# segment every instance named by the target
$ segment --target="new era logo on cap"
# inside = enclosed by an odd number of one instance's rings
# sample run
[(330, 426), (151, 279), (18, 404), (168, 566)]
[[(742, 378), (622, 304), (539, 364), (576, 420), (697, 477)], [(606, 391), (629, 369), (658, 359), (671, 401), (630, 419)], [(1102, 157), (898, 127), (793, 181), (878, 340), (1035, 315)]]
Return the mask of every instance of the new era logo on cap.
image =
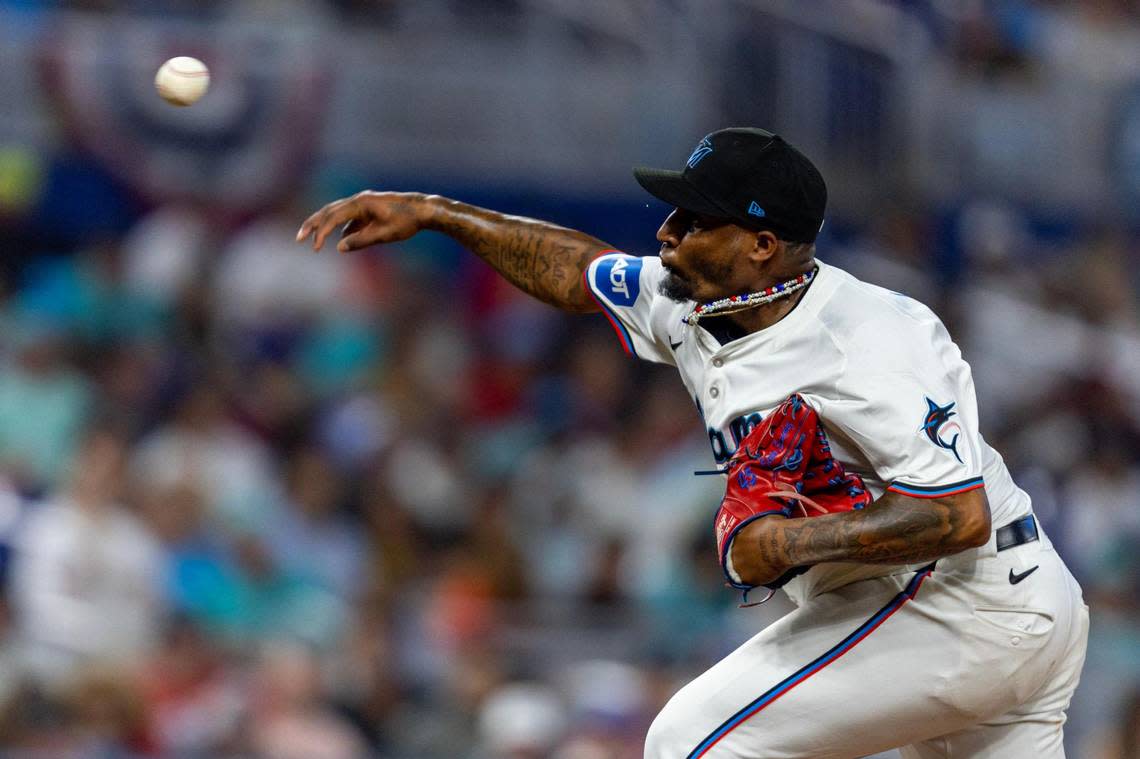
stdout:
[(757, 201), (752, 201), (747, 211), (749, 215), (757, 216), (762, 218), (766, 215), (764, 209), (758, 205)]

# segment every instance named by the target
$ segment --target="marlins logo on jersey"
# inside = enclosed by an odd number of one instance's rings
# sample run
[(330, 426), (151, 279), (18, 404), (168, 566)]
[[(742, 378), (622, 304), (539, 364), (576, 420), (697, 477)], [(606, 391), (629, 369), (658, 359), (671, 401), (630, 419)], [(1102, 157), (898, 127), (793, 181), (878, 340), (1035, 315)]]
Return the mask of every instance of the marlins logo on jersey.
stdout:
[(928, 397), (925, 397), (928, 408), (921, 430), (931, 442), (940, 448), (951, 451), (960, 463), (964, 463), (958, 452), (957, 447), (961, 429), (957, 422), (950, 422), (951, 417), (958, 415), (953, 409), (957, 403), (952, 402), (944, 406), (940, 406)]

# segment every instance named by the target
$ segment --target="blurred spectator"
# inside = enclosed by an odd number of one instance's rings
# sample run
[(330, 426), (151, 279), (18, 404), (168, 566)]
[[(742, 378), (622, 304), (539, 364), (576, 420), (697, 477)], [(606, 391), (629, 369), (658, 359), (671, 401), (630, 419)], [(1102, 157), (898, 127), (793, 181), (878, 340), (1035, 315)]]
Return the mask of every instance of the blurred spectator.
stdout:
[(360, 532), (343, 511), (348, 487), (322, 451), (312, 447), (302, 447), (290, 456), (286, 478), (287, 498), (283, 510), (268, 524), (267, 539), (277, 563), (300, 576), (309, 578), (336, 595), (349, 600), (356, 600), (366, 578), (364, 574), (365, 545)]
[[(8, 588), (8, 582), (13, 544), (17, 538), (20, 526), (29, 508), (28, 502), (24, 500), (16, 489), (14, 483), (0, 474), (0, 589)], [(4, 593), (0, 590), (0, 597), (4, 597)]]
[(1065, 506), (1074, 513), (1070, 515), (1067, 544), (1074, 571), (1084, 580), (1087, 593), (1105, 593), (1124, 599), (1137, 589), (1136, 576), (1140, 567), (1133, 558), (1140, 541), (1140, 467), (1114, 439), (1108, 438), (1095, 447), (1091, 461), (1082, 464), (1073, 472), (1067, 484)]
[(423, 572), (428, 559), (426, 545), (410, 514), (391, 496), (383, 471), (372, 472), (363, 486), (362, 509), (369, 542), (368, 556), (370, 564), (367, 570), (370, 585), (375, 592), (385, 596), (405, 590), (409, 583)]
[(219, 563), (215, 599), (217, 603), (202, 620), (232, 645), (247, 649), (267, 637), (303, 642), (321, 648), (327, 648), (335, 644), (347, 623), (349, 608), (343, 600), (311, 580), (279, 564), (273, 556), (271, 546), (264, 537), (251, 531), (234, 535), (228, 545), (224, 563)]
[(517, 682), (502, 687), (488, 697), (479, 714), (479, 746), (475, 754), (478, 759), (537, 759), (550, 756), (560, 740), (567, 724), (566, 708), (554, 690), (541, 684)]
[(390, 611), (376, 598), (361, 604), (350, 628), (325, 662), (329, 698), (365, 735), (371, 747), (383, 752), (391, 749), (394, 743), (391, 723), (398, 719), (399, 710), (407, 694), (403, 691), (402, 673), (389, 616)]
[(10, 604), (6, 594), (0, 594), (0, 704), (4, 703), (17, 689), (21, 682), (24, 666), (22, 652), (18, 649), (14, 627), (14, 621)]
[(1089, 759), (1135, 759), (1140, 756), (1140, 687), (1134, 687), (1123, 701), (1120, 708), (1118, 718), (1111, 722), (1111, 728), (1104, 733), (1089, 740), (1088, 753)]
[(1119, 722), (1119, 747), (1114, 759), (1132, 759), (1140, 756), (1140, 688), (1136, 688), (1125, 702), (1121, 711), (1121, 718)]
[(14, 757), (65, 757), (80, 756), (83, 746), (75, 728), (73, 711), (61, 696), (49, 693), (46, 688), (29, 681), (22, 684), (0, 707), (0, 745)]
[(229, 242), (214, 272), (213, 287), (219, 325), (223, 330), (267, 328), (281, 326), (325, 311), (336, 312), (338, 297), (345, 291), (347, 275), (352, 265), (349, 259), (333, 255), (316, 255), (295, 243), (294, 237), (298, 225), (294, 216), (272, 216), (253, 221)]
[(101, 419), (121, 427), (133, 435), (146, 431), (153, 422), (165, 400), (164, 393), (171, 375), (176, 372), (173, 352), (159, 340), (142, 339), (111, 344), (100, 351), (91, 372), (99, 398), (99, 415)]
[(470, 551), (482, 565), (490, 581), (493, 597), (505, 601), (516, 601), (526, 599), (529, 590), (523, 555), (516, 541), (525, 538), (525, 534), (520, 535), (512, 519), (505, 489), (493, 488), (485, 492), (479, 500), (470, 541)]
[(92, 404), (89, 382), (66, 358), (63, 334), (44, 317), (22, 312), (6, 327), (7, 336), (14, 344), (11, 358), (0, 363), (0, 464), (23, 491), (38, 493), (56, 484), (64, 473)]
[(616, 606), (627, 600), (624, 591), (622, 580), (627, 546), (621, 538), (611, 538), (605, 541), (597, 555), (586, 590), (585, 599), (592, 604), (604, 606)]
[(123, 240), (124, 280), (132, 291), (145, 294), (162, 304), (171, 306), (202, 276), (207, 250), (211, 237), (208, 220), (199, 212), (189, 207), (171, 205), (160, 207), (136, 222)]
[(170, 422), (149, 435), (133, 450), (132, 469), (136, 478), (153, 486), (189, 485), (206, 497), (207, 518), (231, 529), (243, 529), (258, 523), (278, 501), (279, 490), (274, 477), (269, 453), (257, 440), (234, 424), (227, 415), (224, 397), (215, 384), (203, 383), (192, 387), (177, 407)]
[(151, 737), (144, 704), (134, 683), (123, 675), (94, 669), (85, 672), (68, 687), (64, 696), (72, 715), (79, 756), (139, 757), (152, 755), (156, 748)]
[(394, 434), (394, 420), (384, 398), (378, 394), (359, 392), (338, 399), (326, 409), (316, 424), (316, 433), (322, 447), (340, 469), (359, 473), (370, 462), (376, 459), (382, 450), (389, 445)]
[[(392, 449), (385, 461), (383, 475), (390, 489), (391, 496), (412, 518), (419, 527), (439, 537), (470, 528), (474, 504), (464, 491), (464, 480), (457, 449), (458, 441), (454, 439), (435, 440), (419, 437), (412, 433), (402, 438)], [(444, 429), (426, 430), (442, 438)]]
[(146, 520), (164, 547), (164, 593), (171, 608), (203, 623), (220, 624), (234, 604), (234, 582), (229, 549), (225, 536), (212, 529), (205, 517), (205, 508), (202, 497), (192, 485), (176, 483), (172, 485), (141, 485), (139, 495)]
[(574, 731), (556, 755), (557, 759), (585, 759), (592, 757), (611, 759), (635, 759), (643, 755), (643, 739), (653, 715), (649, 713), (648, 683), (644, 674), (636, 667), (624, 662), (597, 660), (578, 663), (565, 675), (565, 686), (569, 696)]
[(300, 647), (276, 644), (265, 647), (255, 674), (253, 706), (249, 728), (250, 744), (256, 755), (265, 759), (357, 759), (364, 754), (365, 746), (363, 738), (351, 724), (337, 715), (323, 703), (318, 663), (312, 654)]
[(146, 526), (122, 505), (126, 451), (124, 441), (109, 431), (97, 430), (88, 435), (73, 466), (69, 485), (34, 511), (26, 521), (17, 539), (12, 571), (12, 596), (28, 667), (40, 676), (54, 680), (66, 677), (81, 663), (108, 660), (127, 662), (150, 650), (157, 637), (162, 611), (161, 583), (163, 566), (161, 548)]
[(140, 690), (149, 709), (153, 739), (160, 756), (206, 756), (220, 754), (222, 749), (233, 744), (246, 707), (246, 694), (212, 638), (187, 618), (177, 617), (169, 623), (154, 657), (142, 670)]
[(488, 642), (499, 620), (499, 611), (494, 601), (494, 581), (487, 563), (467, 547), (459, 547), (444, 554), (433, 570), (433, 587), (424, 609), (426, 628), (430, 638), (424, 643), (433, 645), (440, 658), (461, 654), (466, 648)]

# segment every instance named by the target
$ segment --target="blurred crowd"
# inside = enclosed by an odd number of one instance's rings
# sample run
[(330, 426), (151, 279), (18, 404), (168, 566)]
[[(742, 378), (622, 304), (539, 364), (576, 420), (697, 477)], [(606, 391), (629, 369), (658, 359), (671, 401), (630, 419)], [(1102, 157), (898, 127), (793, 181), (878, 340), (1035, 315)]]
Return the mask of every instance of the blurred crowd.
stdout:
[(639, 755), (641, 735), (685, 664), (727, 651), (715, 628), (730, 606), (707, 554), (705, 527), (718, 485), (690, 475), (709, 458), (696, 411), (671, 375), (641, 371), (623, 356), (600, 319), (573, 322), (513, 292), (482, 265), (441, 239), (355, 257), (311, 253), (292, 242), (299, 215), (266, 216), (223, 238), (192, 208), (164, 207), (142, 219), (129, 233), (70, 254), (25, 259), (5, 282), (0, 377), (0, 513), (5, 561), (0, 746), (34, 755), (360, 757), (366, 748), (385, 756), (547, 756), (559, 744), (563, 756)]
[[(785, 610), (779, 602), (743, 611), (719, 580), (706, 527), (720, 484), (691, 474), (711, 459), (696, 411), (670, 370), (630, 362), (599, 317), (566, 317), (524, 297), (448, 240), (431, 235), (356, 256), (312, 252), (293, 243), (301, 209), (286, 209), (225, 232), (192, 207), (161, 206), (120, 236), (8, 266), (0, 302), (0, 541), (4, 581), (0, 619), (0, 743), (14, 757), (636, 757), (648, 722), (673, 690)], [(1140, 597), (1140, 397), (1078, 335), (1116, 335), (1139, 361), (1134, 251), (1125, 237), (1084, 237), (1046, 244), (1012, 210), (987, 205), (962, 212), (954, 230), (962, 258), (956, 269), (929, 265), (936, 229), (922, 213), (894, 210), (869, 229), (834, 232), (820, 242), (820, 257), (936, 305), (974, 364), (988, 438), (1001, 450), (1087, 592), (1095, 620), (1086, 687), (1072, 713), (1082, 758), (1135, 757)]]

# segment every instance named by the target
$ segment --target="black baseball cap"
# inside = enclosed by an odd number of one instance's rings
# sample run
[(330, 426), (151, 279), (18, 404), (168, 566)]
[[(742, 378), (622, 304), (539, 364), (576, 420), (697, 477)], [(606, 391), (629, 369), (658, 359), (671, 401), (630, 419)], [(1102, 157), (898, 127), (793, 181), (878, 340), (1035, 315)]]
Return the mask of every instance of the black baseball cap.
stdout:
[(768, 229), (782, 239), (793, 242), (813, 242), (823, 222), (827, 199), (827, 189), (822, 175), (809, 159), (779, 136), (759, 128), (728, 128), (711, 133), (700, 141), (687, 160), (684, 169), (677, 171), (639, 167), (634, 169), (634, 176), (643, 188), (662, 201), (691, 212), (730, 219), (741, 226), (758, 230)]

